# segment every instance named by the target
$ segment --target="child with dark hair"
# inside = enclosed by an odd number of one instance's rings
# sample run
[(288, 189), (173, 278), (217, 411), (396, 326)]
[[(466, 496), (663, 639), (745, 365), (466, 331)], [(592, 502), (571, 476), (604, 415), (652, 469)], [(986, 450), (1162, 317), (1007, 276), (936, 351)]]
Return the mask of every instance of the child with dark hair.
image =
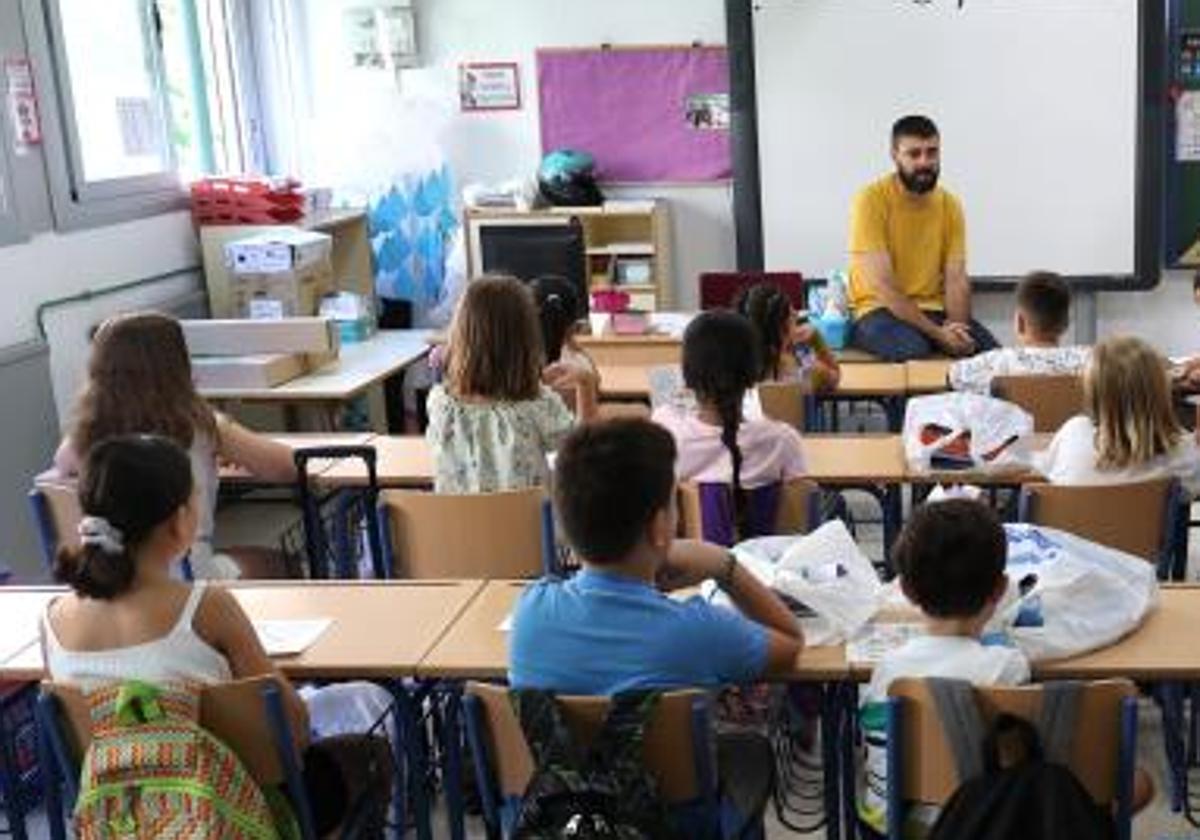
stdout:
[(743, 416), (743, 399), (759, 380), (760, 365), (756, 335), (748, 319), (729, 311), (710, 311), (699, 314), (688, 326), (683, 337), (683, 375), (686, 386), (695, 394), (695, 411), (668, 404), (654, 410), (653, 419), (673, 434), (679, 454), (675, 474), (680, 481), (729, 484), (733, 491), (736, 535), (745, 536), (746, 490), (804, 476), (804, 461), (800, 434), (788, 425), (767, 418)]
[(765, 382), (805, 381), (814, 393), (833, 390), (841, 379), (839, 362), (812, 323), (799, 321), (788, 296), (776, 285), (769, 283), (760, 283), (749, 287), (739, 298), (736, 309), (754, 325), (759, 343), (760, 369), (759, 380)]
[[(251, 622), (230, 590), (198, 580), (192, 585), (172, 578), (171, 567), (193, 545), (200, 515), (188, 453), (170, 439), (148, 435), (130, 435), (104, 439), (92, 445), (80, 477), (79, 500), (83, 515), (78, 528), (78, 547), (60, 550), (53, 575), (73, 591), (50, 601), (41, 620), (41, 639), (49, 678), (77, 685), (86, 693), (126, 681), (139, 681), (157, 686), (204, 685), (263, 675), (275, 677), (298, 748), (308, 744), (309, 718), (304, 702), (267, 656)], [(314, 816), (322, 833), (333, 829), (344, 815), (351, 792), (339, 766), (353, 768), (352, 786), (375, 791), (377, 804), (387, 801), (386, 743), (359, 736), (348, 736), (305, 751), (305, 782), (313, 792)]]
[(581, 417), (593, 414), (598, 400), (599, 378), (597, 369), (592, 359), (578, 344), (575, 337), (579, 313), (579, 294), (575, 286), (565, 278), (555, 275), (542, 275), (530, 283), (540, 322), (545, 364), (556, 371), (569, 371), (575, 375), (574, 395), (575, 413)]
[(962, 679), (977, 685), (1017, 685), (1030, 678), (1029, 663), (1021, 652), (1010, 647), (984, 645), (979, 639), (1006, 588), (1007, 539), (995, 511), (978, 501), (952, 499), (918, 507), (903, 529), (892, 551), (904, 595), (920, 609), (925, 619), (925, 633), (887, 653), (876, 666), (862, 699), (861, 717), (866, 754), (864, 763), (865, 783), (859, 800), (861, 818), (880, 833), (886, 828), (886, 702), (891, 681), (903, 677), (938, 677)]
[(1085, 346), (1060, 346), (1060, 341), (1069, 324), (1071, 290), (1060, 276), (1052, 272), (1038, 271), (1026, 275), (1017, 286), (1013, 325), (1017, 346), (998, 348), (952, 363), (948, 375), (949, 383), (954, 390), (988, 394), (994, 377), (1017, 375), (1067, 375), (1080, 374), (1086, 366), (1090, 356), (1090, 348)]
[[(791, 669), (803, 643), (798, 625), (786, 606), (723, 548), (698, 541), (676, 540), (674, 443), (669, 433), (647, 420), (625, 419), (580, 426), (563, 443), (556, 460), (554, 502), (566, 537), (584, 568), (570, 579), (544, 579), (528, 587), (515, 609), (510, 649), (509, 682), (514, 688), (541, 688), (565, 693), (606, 695), (637, 688), (665, 689), (747, 682)], [(713, 579), (729, 596), (737, 610), (717, 606), (698, 596), (678, 601), (663, 594)]]

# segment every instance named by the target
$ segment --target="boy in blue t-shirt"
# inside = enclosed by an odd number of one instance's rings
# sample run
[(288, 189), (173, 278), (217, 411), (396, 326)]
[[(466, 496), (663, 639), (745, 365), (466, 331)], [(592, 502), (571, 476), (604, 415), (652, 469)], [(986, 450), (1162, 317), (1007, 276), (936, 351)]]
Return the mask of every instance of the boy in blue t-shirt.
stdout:
[[(676, 540), (675, 445), (669, 432), (646, 420), (618, 420), (579, 427), (564, 441), (555, 462), (555, 503), (559, 521), (584, 570), (567, 580), (546, 578), (529, 586), (515, 609), (510, 649), (509, 682), (515, 688), (539, 688), (574, 694), (606, 695), (637, 688), (669, 689), (752, 682), (767, 674), (789, 672), (804, 643), (800, 630), (787, 606), (722, 547), (691, 540)], [(696, 585), (711, 578), (728, 594), (737, 611), (711, 604), (699, 596), (677, 601), (663, 593)]]

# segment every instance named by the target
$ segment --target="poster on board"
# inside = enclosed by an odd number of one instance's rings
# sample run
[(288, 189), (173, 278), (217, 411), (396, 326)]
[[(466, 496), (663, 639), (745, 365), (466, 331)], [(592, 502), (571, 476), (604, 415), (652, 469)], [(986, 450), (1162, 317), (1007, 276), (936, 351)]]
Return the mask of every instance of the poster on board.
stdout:
[(519, 110), (521, 103), (518, 64), (514, 62), (489, 62), (485, 63), (464, 63), (459, 65), (459, 89), (461, 110), (465, 112), (478, 111)]
[(732, 171), (729, 138), (730, 113), (727, 51), (723, 46), (696, 46), (612, 47), (538, 50), (537, 55), (542, 154), (555, 149), (570, 148), (588, 152), (596, 159), (598, 179), (605, 182), (703, 182), (728, 179)]

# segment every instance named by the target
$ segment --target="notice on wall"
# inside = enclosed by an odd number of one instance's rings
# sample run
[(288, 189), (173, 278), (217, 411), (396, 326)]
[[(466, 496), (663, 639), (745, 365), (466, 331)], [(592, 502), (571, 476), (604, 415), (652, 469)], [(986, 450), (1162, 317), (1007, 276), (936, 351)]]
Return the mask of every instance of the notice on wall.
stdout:
[(1176, 104), (1176, 160), (1180, 162), (1191, 162), (1200, 161), (1200, 91), (1186, 91), (1181, 93)]
[(518, 65), (514, 62), (495, 62), (491, 63), (463, 63), (459, 68), (460, 105), (463, 111), (519, 110), (521, 105)]
[(6, 82), (6, 95), (9, 117), (14, 130), (13, 145), (14, 151), (19, 155), (28, 154), (30, 147), (41, 143), (41, 131), (31, 65), (28, 58), (10, 58), (3, 62), (3, 69)]

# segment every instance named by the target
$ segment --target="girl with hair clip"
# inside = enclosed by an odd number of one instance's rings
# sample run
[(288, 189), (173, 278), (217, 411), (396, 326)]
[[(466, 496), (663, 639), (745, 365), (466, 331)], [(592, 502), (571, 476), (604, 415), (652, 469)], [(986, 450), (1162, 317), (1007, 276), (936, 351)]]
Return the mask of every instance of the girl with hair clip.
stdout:
[[(531, 290), (514, 278), (495, 276), (472, 280), (463, 294), (452, 321), (446, 353), (445, 379), (431, 390), (427, 403), (429, 423), (425, 433), (433, 454), (436, 492), (480, 493), (548, 485), (549, 476), (546, 454), (555, 451), (575, 422), (556, 390), (580, 388), (595, 391), (595, 374), (586, 369), (560, 361), (545, 366), (541, 330)], [(584, 401), (579, 413), (581, 422), (592, 419), (595, 403)]]
[(76, 405), (72, 426), (55, 455), (54, 466), (66, 477), (78, 475), (81, 463), (95, 443), (116, 435), (153, 434), (169, 438), (188, 452), (198, 497), (196, 538), (187, 555), (193, 572), (199, 578), (238, 578), (243, 570), (231, 556), (213, 551), (214, 518), (218, 487), (218, 458), (228, 461), (267, 481), (290, 484), (296, 476), (291, 449), (250, 431), (212, 409), (196, 391), (186, 344), (178, 320), (158, 313), (135, 313), (108, 318), (97, 330), (93, 338), (86, 385)]
[(699, 314), (688, 326), (683, 337), (682, 362), (685, 385), (694, 393), (696, 404), (694, 411), (673, 404), (657, 407), (652, 418), (672, 432), (679, 450), (676, 465), (678, 480), (702, 483), (725, 483), (732, 488), (735, 540), (750, 536), (746, 531), (748, 511), (745, 491), (803, 476), (804, 466), (801, 437), (791, 426), (764, 417), (750, 418), (743, 415), (743, 400), (747, 391), (757, 383), (760, 367), (755, 331), (747, 319), (731, 311), (710, 311)]
[(1084, 374), (1084, 414), (1068, 420), (1055, 435), (1046, 451), (1034, 455), (1034, 466), (1053, 483), (1081, 485), (1139, 482), (1169, 475), (1178, 478), (1186, 492), (1195, 497), (1200, 491), (1200, 454), (1195, 439), (1184, 431), (1173, 411), (1167, 361), (1158, 352), (1137, 337), (1113, 337), (1095, 346)]
[(594, 414), (598, 400), (598, 371), (592, 359), (577, 343), (575, 336), (579, 306), (579, 296), (575, 287), (565, 278), (555, 275), (541, 275), (530, 284), (538, 311), (545, 361), (548, 367), (556, 365), (562, 368), (577, 370), (580, 383), (574, 389), (575, 410), (578, 416)]
[[(147, 435), (111, 437), (92, 446), (80, 480), (79, 501), (84, 515), (79, 525), (79, 547), (61, 549), (53, 574), (73, 591), (50, 601), (41, 620), (41, 638), (47, 670), (53, 680), (77, 684), (85, 693), (132, 679), (158, 686), (189, 684), (204, 685), (264, 675), (276, 678), (298, 749), (306, 748), (310, 721), (303, 700), (266, 654), (248, 617), (230, 591), (198, 581), (192, 585), (172, 578), (171, 566), (193, 546), (201, 514), (188, 454), (167, 438)], [(385, 803), (389, 782), (386, 776), (387, 743), (360, 735), (312, 745), (304, 754), (306, 784), (313, 790), (314, 818), (323, 832), (338, 825), (351, 795), (346, 781), (376, 793), (379, 804)], [(357, 767), (357, 779), (343, 774), (342, 767)]]
[(758, 337), (761, 366), (758, 376), (758, 381), (809, 382), (812, 392), (826, 392), (835, 389), (840, 379), (840, 367), (836, 358), (813, 325), (806, 321), (800, 323), (787, 295), (778, 287), (769, 283), (759, 283), (747, 288), (738, 300), (737, 309), (754, 327)]

